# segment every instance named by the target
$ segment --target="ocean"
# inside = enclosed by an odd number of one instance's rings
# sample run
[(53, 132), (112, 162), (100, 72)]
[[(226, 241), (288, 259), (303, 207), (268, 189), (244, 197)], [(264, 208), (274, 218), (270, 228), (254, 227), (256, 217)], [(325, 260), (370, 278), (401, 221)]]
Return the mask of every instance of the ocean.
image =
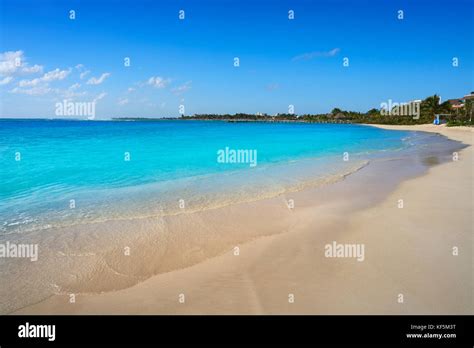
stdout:
[(38, 120), (0, 120), (0, 233), (46, 228), (59, 224), (72, 224), (89, 221), (170, 213), (177, 213), (184, 208), (198, 210), (277, 194), (316, 182), (321, 183), (359, 168), (375, 154), (409, 147), (410, 132), (397, 132), (356, 125), (290, 123), (235, 123), (208, 121), (158, 121), (154, 122)]

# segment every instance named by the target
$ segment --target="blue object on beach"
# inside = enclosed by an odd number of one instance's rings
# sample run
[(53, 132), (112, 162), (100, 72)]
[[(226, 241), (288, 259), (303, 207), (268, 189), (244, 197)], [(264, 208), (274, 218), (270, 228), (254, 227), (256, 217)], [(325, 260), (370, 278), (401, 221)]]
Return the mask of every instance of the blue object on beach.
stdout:
[(433, 122), (434, 125), (439, 125), (440, 123), (439, 115), (435, 115), (435, 118)]

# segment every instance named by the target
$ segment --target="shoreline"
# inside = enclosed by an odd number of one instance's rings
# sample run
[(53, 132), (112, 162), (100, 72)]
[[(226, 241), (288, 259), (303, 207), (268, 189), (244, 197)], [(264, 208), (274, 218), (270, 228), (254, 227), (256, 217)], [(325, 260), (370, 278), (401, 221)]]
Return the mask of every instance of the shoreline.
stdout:
[[(409, 279), (405, 279), (392, 259), (388, 260), (384, 253), (394, 254), (396, 260), (414, 266), (421, 259), (401, 241), (395, 242), (386, 238), (400, 227), (410, 224), (416, 233), (427, 218), (420, 210), (430, 202), (440, 176), (447, 175), (458, 177), (472, 187), (472, 129), (458, 129), (454, 131), (443, 126), (381, 126), (386, 129), (415, 130), (440, 133), (471, 146), (460, 151), (460, 162), (444, 163), (429, 169), (428, 173), (396, 184), (387, 190), (387, 182), (380, 183), (372, 198), (367, 199), (355, 188), (347, 189), (353, 180), (374, 180), (370, 177), (345, 180), (339, 185), (331, 185), (324, 190), (321, 199), (314, 201), (314, 190), (304, 190), (294, 194), (297, 209), (290, 211), (283, 204), (288, 197), (280, 197), (238, 205), (224, 209), (224, 216), (211, 213), (201, 214), (187, 225), (197, 229), (221, 226), (209, 235), (216, 238), (227, 232), (225, 240), (220, 241), (229, 251), (207, 255), (201, 246), (193, 250), (188, 259), (190, 266), (157, 274), (130, 287), (114, 291), (92, 294), (77, 294), (75, 303), (70, 305), (67, 293), (55, 295), (46, 300), (19, 310), (14, 314), (65, 313), (114, 313), (171, 314), (175, 313), (198, 314), (292, 313), (331, 314), (446, 313), (459, 314), (472, 312), (472, 299), (462, 291), (454, 292), (452, 300), (443, 299), (441, 311), (425, 306), (434, 303), (440, 292), (436, 289), (422, 299), (416, 292), (417, 281), (408, 267)], [(458, 215), (459, 224), (458, 244), (464, 248), (472, 247), (472, 223), (472, 213), (472, 195), (469, 203), (469, 192), (438, 192), (442, 198), (451, 202), (456, 197), (467, 208)], [(368, 252), (365, 262), (324, 258), (324, 245), (333, 241), (363, 241)], [(452, 273), (451, 280), (472, 293), (472, 277), (466, 257), (473, 254), (471, 250), (438, 266)], [(435, 226), (431, 219), (429, 228), (440, 229), (435, 236), (442, 242), (454, 238), (445, 235), (444, 231), (457, 223), (440, 220)], [(406, 285), (408, 298), (416, 297), (418, 302), (407, 301), (407, 306), (400, 306), (394, 297), (399, 283)], [(426, 290), (425, 282), (439, 281), (439, 269), (433, 270), (427, 265), (421, 265), (426, 275), (417, 287)], [(407, 197), (407, 209), (393, 210), (394, 198), (398, 196)], [(199, 245), (198, 235), (185, 234), (180, 241)], [(402, 229), (403, 236), (417, 244), (427, 236), (413, 236)], [(381, 237), (373, 225), (382, 224), (391, 218), (393, 223), (377, 230), (389, 233)], [(422, 195), (415, 195), (410, 185), (425, 187)], [(408, 211), (407, 221), (397, 222), (401, 211)], [(247, 229), (252, 226), (264, 231), (256, 236)], [(183, 255), (165, 255), (170, 264)], [(426, 256), (433, 261), (437, 253), (428, 250)], [(410, 202), (419, 204), (417, 211), (409, 210)], [(359, 197), (348, 201), (346, 197), (348, 191)], [(141, 256), (156, 260), (152, 251)], [(287, 302), (289, 294), (295, 295), (294, 303)], [(381, 264), (391, 271), (386, 274), (380, 270)], [(381, 285), (376, 282), (376, 274), (384, 279)], [(185, 303), (179, 302), (179, 294), (185, 294)], [(107, 265), (113, 267), (115, 259), (111, 257)], [(211, 256), (193, 264), (201, 256)], [(453, 189), (449, 183), (453, 181), (447, 180), (447, 189)], [(440, 244), (432, 247), (439, 253)], [(239, 255), (235, 255), (235, 247), (239, 247)], [(459, 260), (464, 261), (463, 268), (458, 264)], [(274, 220), (274, 225), (263, 223)], [(440, 215), (453, 213), (440, 211)], [(373, 303), (367, 307), (369, 297)], [(471, 170), (465, 175), (470, 163)], [(366, 290), (367, 283), (373, 286)], [(226, 226), (231, 217), (232, 224)]]

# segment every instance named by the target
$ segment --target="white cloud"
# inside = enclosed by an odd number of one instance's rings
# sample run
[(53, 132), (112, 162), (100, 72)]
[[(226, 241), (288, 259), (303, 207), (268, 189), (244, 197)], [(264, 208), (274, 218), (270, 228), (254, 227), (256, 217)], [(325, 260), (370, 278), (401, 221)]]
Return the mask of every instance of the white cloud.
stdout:
[(61, 70), (58, 68), (55, 69), (45, 74), (44, 75), (41, 79), (42, 79), (42, 81), (48, 82), (56, 80), (62, 80), (68, 76), (70, 74), (71, 70), (72, 69), (65, 70)]
[(152, 86), (156, 88), (164, 88), (169, 84), (171, 80), (169, 78), (167, 79), (157, 76), (153, 77), (150, 77), (147, 82), (147, 84)]
[(30, 67), (28, 66), (24, 66), (21, 71), (26, 74), (41, 73), (43, 72), (43, 66), (41, 66), (36, 64)]
[(38, 96), (47, 94), (52, 92), (66, 97), (70, 98), (84, 94), (85, 93), (75, 93), (71, 87), (75, 86), (74, 84), (69, 88), (65, 90), (57, 89), (50, 88), (49, 83), (55, 81), (59, 80), (63, 80), (70, 74), (72, 69), (62, 70), (57, 68), (44, 74), (43, 76), (29, 80), (24, 79), (18, 82), (18, 86), (10, 91), (12, 93), (29, 95), (34, 96)]
[(21, 87), (36, 86), (41, 82), (40, 78), (36, 78), (32, 80), (22, 80), (19, 82), (19, 86)]
[(73, 100), (72, 99), (86, 95), (87, 93), (86, 91), (78, 92), (78, 88), (80, 88), (81, 84), (77, 83), (75, 83), (67, 88), (66, 90), (56, 90), (56, 92), (64, 98)]
[(41, 83), (45, 83), (46, 85), (50, 82), (56, 80), (62, 80), (67, 77), (70, 73), (72, 69), (65, 70), (61, 70), (57, 67), (56, 69), (46, 73), (41, 77), (30, 80), (22, 80), (19, 82), (19, 86), (22, 87), (32, 87), (37, 86)]
[(87, 84), (96, 85), (98, 85), (104, 82), (106, 78), (107, 78), (112, 74), (108, 73), (104, 73), (98, 78), (94, 77), (90, 78), (87, 82)]
[(0, 74), (6, 75), (10, 75), (14, 73), (21, 68), (21, 65), (23, 56), (23, 52), (21, 51), (8, 51), (1, 54), (0, 55)]
[(329, 51), (317, 51), (306, 53), (296, 56), (292, 58), (292, 61), (307, 60), (309, 60), (320, 57), (332, 57), (336, 55), (340, 52), (340, 48), (335, 48)]
[(108, 94), (103, 92), (101, 93), (97, 96), (97, 97), (93, 99), (94, 104), (95, 103), (100, 100), (104, 98), (104, 97)]
[(16, 87), (10, 91), (11, 93), (20, 94), (24, 94), (34, 96), (44, 95), (52, 91), (51, 87), (45, 86), (37, 86), (39, 87), (35, 87), (28, 89), (23, 89)]
[(84, 79), (86, 75), (87, 76), (90, 72), (90, 70), (87, 70), (83, 72), (80, 74), (80, 79)]
[(121, 105), (125, 105), (129, 103), (129, 99), (127, 98), (122, 98), (124, 99), (119, 99), (118, 104)]
[(180, 86), (176, 87), (171, 90), (172, 92), (178, 95), (181, 94), (185, 93), (187, 91), (193, 87), (191, 87), (192, 81), (187, 81), (187, 82)]
[(20, 51), (8, 51), (0, 54), (0, 75), (9, 76), (16, 74), (25, 74), (40, 73), (44, 70), (42, 66), (38, 65), (29, 66), (28, 62), (27, 62), (23, 51), (19, 50)]
[(129, 87), (127, 91), (129, 93), (134, 92), (136, 89), (132, 87)]
[(76, 98), (85, 96), (87, 94), (85, 91), (81, 92), (76, 92), (68, 89), (66, 90), (58, 90), (57, 93), (65, 99), (72, 100)]
[(13, 77), (9, 76), (6, 77), (0, 80), (0, 85), (5, 85), (9, 83), (13, 80)]

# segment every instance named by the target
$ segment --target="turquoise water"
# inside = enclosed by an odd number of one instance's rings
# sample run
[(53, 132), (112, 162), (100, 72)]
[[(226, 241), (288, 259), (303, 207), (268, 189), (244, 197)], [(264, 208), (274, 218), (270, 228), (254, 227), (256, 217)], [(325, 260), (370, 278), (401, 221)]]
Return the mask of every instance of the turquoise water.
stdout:
[[(4, 233), (21, 229), (44, 228), (59, 223), (71, 223), (179, 211), (178, 200), (183, 199), (187, 208), (200, 209), (283, 192), (308, 181), (323, 180), (358, 169), (371, 155), (410, 147), (410, 132), (388, 131), (366, 126), (352, 125), (287, 123), (238, 123), (191, 121), (130, 122), (118, 121), (12, 120), (0, 120), (0, 227)], [(227, 147), (231, 149), (257, 150), (257, 165), (253, 168), (247, 163), (219, 163), (216, 152)], [(349, 161), (342, 161), (344, 151), (349, 153)]]

